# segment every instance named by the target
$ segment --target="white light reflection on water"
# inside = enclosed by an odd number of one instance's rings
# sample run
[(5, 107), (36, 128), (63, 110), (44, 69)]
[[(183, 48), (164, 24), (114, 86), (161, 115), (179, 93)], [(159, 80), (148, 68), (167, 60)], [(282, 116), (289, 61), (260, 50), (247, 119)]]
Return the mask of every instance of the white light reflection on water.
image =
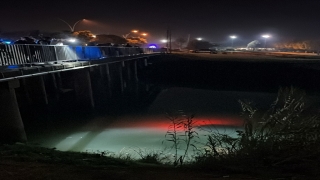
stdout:
[[(255, 102), (264, 104), (262, 107), (268, 108), (271, 103), (275, 98), (276, 94), (238, 92), (220, 92), (204, 90), (198, 90), (182, 88), (173, 88), (162, 91), (150, 106), (148, 114), (142, 114), (134, 116), (120, 117), (111, 120), (106, 117), (102, 117), (90, 120), (90, 123), (81, 126), (69, 128), (65, 131), (60, 133), (57, 132), (52, 135), (44, 133), (41, 145), (47, 147), (53, 147), (63, 151), (86, 151), (90, 152), (105, 151), (110, 151), (115, 153), (119, 153), (125, 148), (132, 148), (151, 149), (155, 150), (162, 149), (171, 146), (170, 142), (165, 141), (165, 135), (171, 122), (165, 117), (164, 112), (171, 110), (182, 110), (188, 114), (195, 114), (195, 118), (196, 126), (205, 127), (209, 130), (213, 130), (231, 135), (235, 135), (235, 130), (240, 129), (243, 122), (239, 114), (241, 110), (238, 99), (249, 99)], [(205, 144), (207, 131), (197, 129), (201, 138), (199, 141)]]

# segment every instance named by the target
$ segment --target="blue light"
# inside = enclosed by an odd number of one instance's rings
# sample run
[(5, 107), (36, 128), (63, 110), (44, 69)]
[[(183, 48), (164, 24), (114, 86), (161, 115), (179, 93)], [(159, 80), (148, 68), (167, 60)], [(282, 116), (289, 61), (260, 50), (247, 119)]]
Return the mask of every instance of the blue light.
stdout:
[(6, 68), (11, 69), (19, 68), (19, 66), (17, 65), (11, 65)]
[(158, 47), (154, 44), (151, 44), (150, 43), (149, 48), (153, 48), (154, 49)]
[(2, 41), (6, 44), (11, 44), (11, 41)]

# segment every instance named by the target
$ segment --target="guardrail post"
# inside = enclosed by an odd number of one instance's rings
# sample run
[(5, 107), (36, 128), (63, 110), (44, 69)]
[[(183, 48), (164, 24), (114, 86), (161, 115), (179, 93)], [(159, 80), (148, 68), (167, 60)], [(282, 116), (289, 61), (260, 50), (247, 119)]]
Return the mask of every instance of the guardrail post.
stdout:
[(12, 81), (0, 83), (0, 100), (1, 98), (0, 105), (0, 142), (4, 143), (25, 142), (27, 141), (27, 139), (25, 131), (23, 122), (21, 117), (19, 108), (16, 96), (15, 89), (16, 88), (20, 87), (20, 84), (18, 80), (14, 80)]

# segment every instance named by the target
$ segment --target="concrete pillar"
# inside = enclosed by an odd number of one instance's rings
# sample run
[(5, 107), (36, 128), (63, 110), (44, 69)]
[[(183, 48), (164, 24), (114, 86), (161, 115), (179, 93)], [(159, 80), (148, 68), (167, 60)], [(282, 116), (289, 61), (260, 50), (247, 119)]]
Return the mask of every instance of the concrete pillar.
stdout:
[(32, 104), (32, 100), (30, 96), (30, 94), (27, 88), (27, 87), (26, 83), (27, 85), (26, 80), (24, 77), (22, 80), (21, 78), (22, 86), (24, 90), (25, 97), (28, 103), (31, 104)]
[(128, 62), (127, 63), (127, 77), (129, 82), (131, 79), (131, 68), (130, 64), (132, 63)]
[(43, 76), (39, 76), (40, 80), (40, 85), (43, 97), (44, 103), (47, 104), (48, 104), (48, 97), (46, 91), (45, 85), (44, 78)]
[(44, 80), (43, 76), (35, 76), (37, 77), (26, 78), (24, 84), (26, 91), (28, 91), (29, 94), (32, 102), (34, 104), (48, 104), (48, 99), (45, 86)]
[(56, 78), (57, 86), (59, 90), (62, 88), (62, 80), (60, 72), (56, 73), (54, 74), (56, 74)]
[(59, 98), (59, 90), (57, 81), (56, 76), (54, 73), (49, 74), (51, 75), (52, 85), (52, 86), (54, 89), (54, 94), (57, 101)]
[(99, 66), (99, 70), (101, 78), (102, 76), (103, 78), (105, 74), (103, 66)]
[(91, 79), (89, 69), (82, 69), (74, 72), (75, 81), (75, 85), (74, 87), (78, 103), (79, 107), (88, 108), (86, 107), (94, 108), (95, 104), (94, 103), (92, 88), (91, 83)]
[(134, 64), (134, 78), (137, 83), (138, 81), (138, 71), (137, 62), (135, 59)]
[(111, 82), (110, 69), (109, 64), (106, 64), (106, 71), (107, 77), (109, 82)]
[(121, 92), (125, 91), (124, 90), (124, 88), (125, 84), (123, 78), (122, 65), (118, 66), (119, 68), (119, 76), (120, 82)]
[(112, 97), (112, 85), (111, 80), (110, 69), (109, 64), (106, 64), (106, 73), (107, 77), (108, 89), (108, 93), (109, 97)]
[(144, 65), (147, 66), (148, 66), (148, 62), (146, 57), (144, 60)]
[(15, 88), (19, 88), (20, 84), (18, 80), (14, 80), (12, 81), (0, 83), (0, 118), (0, 143), (5, 143), (26, 142), (27, 140), (23, 122), (21, 117), (19, 108), (15, 92)]

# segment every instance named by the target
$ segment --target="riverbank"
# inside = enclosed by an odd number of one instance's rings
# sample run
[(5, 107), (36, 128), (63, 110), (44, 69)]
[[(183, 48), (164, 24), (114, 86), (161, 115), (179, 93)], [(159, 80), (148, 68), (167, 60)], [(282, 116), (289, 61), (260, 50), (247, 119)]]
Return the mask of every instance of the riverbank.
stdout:
[(219, 169), (210, 171), (192, 166), (174, 167), (170, 165), (162, 165), (154, 163), (147, 163), (127, 159), (110, 157), (99, 154), (93, 154), (70, 152), (63, 152), (51, 149), (27, 145), (20, 144), (16, 145), (0, 145), (0, 180), (32, 180), (36, 179), (69, 180), (107, 179), (118, 180), (164, 180), (168, 179), (181, 180), (206, 180), (210, 179), (219, 180), (223, 180), (227, 179), (234, 180), (262, 180), (266, 179), (289, 180), (293, 179), (297, 180), (315, 179), (317, 178), (300, 175), (295, 175), (287, 173), (280, 173), (276, 171), (267, 170), (256, 172), (238, 172), (234, 169)]

